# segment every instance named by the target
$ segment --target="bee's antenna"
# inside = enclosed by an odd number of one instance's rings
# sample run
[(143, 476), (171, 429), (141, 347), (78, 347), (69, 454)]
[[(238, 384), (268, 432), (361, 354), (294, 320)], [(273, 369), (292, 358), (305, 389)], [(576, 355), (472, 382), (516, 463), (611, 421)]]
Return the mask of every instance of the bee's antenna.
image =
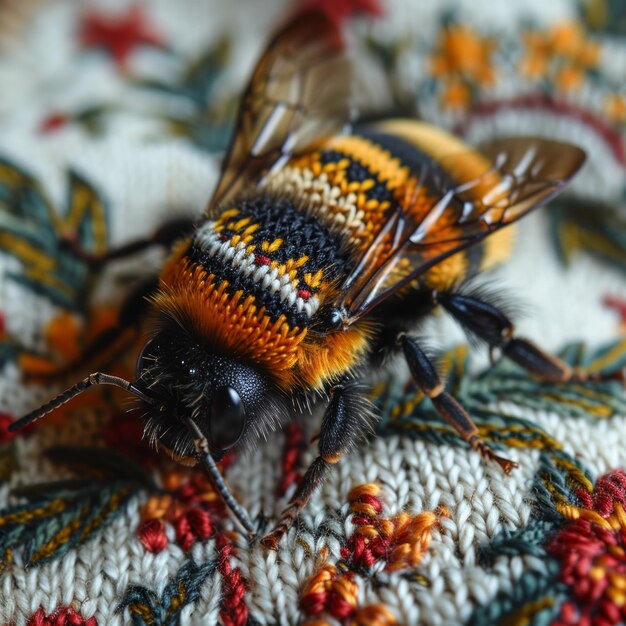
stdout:
[(153, 404), (153, 400), (143, 392), (134, 384), (119, 377), (98, 372), (89, 375), (88, 377), (63, 392), (47, 403), (14, 422), (9, 427), (9, 431), (15, 432), (40, 419), (46, 415), (85, 391), (95, 385), (113, 385), (129, 391), (149, 404)]
[(187, 421), (194, 437), (198, 459), (204, 466), (214, 487), (219, 493), (236, 518), (250, 535), (255, 535), (256, 531), (250, 518), (245, 510), (236, 500), (228, 488), (210, 452), (208, 442), (196, 423), (192, 419), (188, 419)]

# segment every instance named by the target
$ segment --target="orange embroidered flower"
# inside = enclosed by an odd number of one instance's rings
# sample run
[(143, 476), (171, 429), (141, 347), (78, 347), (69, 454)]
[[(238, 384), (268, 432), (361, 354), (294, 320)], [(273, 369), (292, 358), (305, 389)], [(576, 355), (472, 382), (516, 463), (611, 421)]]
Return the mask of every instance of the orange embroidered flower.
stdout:
[(462, 25), (450, 25), (440, 32), (437, 51), (431, 59), (431, 67), (434, 74), (440, 77), (447, 77), (452, 76), (461, 77), (481, 85), (493, 84), (495, 77), (495, 73), (491, 58), (496, 42), (491, 38), (484, 38), (474, 32), (470, 27)]
[(49, 321), (44, 332), (45, 342), (49, 349), (52, 358), (48, 358), (29, 354), (21, 355), (19, 361), (21, 368), (25, 375), (35, 377), (53, 373), (61, 366), (78, 359), (85, 344), (95, 337), (105, 329), (115, 326), (117, 322), (117, 309), (109, 307), (102, 307), (93, 310), (86, 325), (81, 324), (80, 319), (77, 315), (66, 311), (61, 313)]
[(495, 39), (482, 37), (476, 33), (468, 26), (456, 24), (447, 26), (440, 32), (438, 40), (437, 50), (430, 59), (431, 73), (443, 81), (442, 103), (448, 108), (465, 109), (471, 104), (473, 88), (492, 85), (495, 81), (495, 71), (492, 57), (496, 44)]
[[(85, 376), (96, 369), (101, 363), (84, 363), (84, 370), (75, 372), (65, 372), (63, 368), (79, 359), (85, 347), (105, 330), (116, 326), (118, 318), (118, 309), (113, 307), (99, 307), (92, 310), (87, 321), (82, 323), (80, 317), (67, 311), (60, 313), (49, 321), (44, 330), (44, 338), (49, 354), (45, 356), (26, 352), (18, 355), (18, 364), (24, 377), (28, 381), (43, 384), (57, 383), (70, 373), (77, 378)], [(46, 421), (59, 424), (64, 422), (68, 416), (79, 408), (103, 406), (102, 397), (115, 399), (114, 405), (119, 406), (117, 401), (126, 398), (127, 394), (122, 390), (108, 388), (100, 393), (91, 392), (79, 395), (50, 414)], [(128, 335), (124, 334), (116, 341), (112, 341), (106, 352), (106, 359), (110, 358), (115, 369), (111, 372), (125, 377), (132, 376), (134, 372), (130, 371), (127, 363), (118, 358), (122, 353), (131, 355), (129, 350)], [(72, 379), (68, 382), (78, 382)]]
[(401, 513), (390, 518), (382, 518), (383, 504), (379, 497), (380, 489), (376, 484), (366, 484), (353, 488), (349, 494), (351, 521), (355, 528), (354, 532), (340, 549), (342, 561), (336, 565), (324, 563), (325, 555), (321, 566), (309, 580), (300, 601), (301, 608), (310, 619), (304, 622), (307, 626), (325, 626), (329, 623), (317, 616), (327, 615), (345, 626), (394, 626), (397, 622), (395, 616), (384, 605), (376, 604), (359, 606), (359, 578), (368, 576), (373, 565), (383, 562), (387, 571), (398, 571), (415, 566), (422, 560), (430, 544), (433, 529), (438, 525), (441, 517), (449, 515), (447, 511), (425, 512), (412, 516), (407, 513)]
[(626, 94), (612, 94), (605, 99), (604, 110), (609, 118), (618, 123), (626, 124)]
[(533, 79), (541, 79), (545, 78), (553, 80), (558, 87), (567, 91), (575, 90), (581, 87), (587, 71), (596, 67), (599, 61), (600, 49), (599, 44), (588, 40), (583, 26), (579, 22), (567, 21), (556, 25), (544, 31), (529, 31), (524, 36), (524, 40), (527, 50), (526, 56), (521, 60), (520, 70), (527, 77)]

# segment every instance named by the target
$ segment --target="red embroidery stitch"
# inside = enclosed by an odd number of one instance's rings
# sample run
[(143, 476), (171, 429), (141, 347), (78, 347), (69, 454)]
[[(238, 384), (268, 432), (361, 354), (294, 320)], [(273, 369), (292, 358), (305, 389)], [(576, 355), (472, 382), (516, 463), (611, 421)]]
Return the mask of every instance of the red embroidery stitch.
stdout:
[(27, 626), (97, 626), (97, 621), (95, 617), (91, 617), (87, 619), (84, 618), (72, 608), (66, 607), (59, 607), (53, 613), (46, 615), (43, 608), (39, 608), (31, 617), (27, 622)]
[(255, 258), (255, 264), (260, 265), (269, 265), (271, 261), (267, 256), (261, 255), (256, 255)]
[(15, 437), (17, 433), (8, 432), (8, 428), (13, 421), (14, 421), (12, 416), (8, 414), (4, 413), (0, 413), (0, 444), (5, 443), (9, 441)]
[(626, 327), (626, 300), (621, 299), (617, 297), (611, 296), (607, 296), (603, 298), (603, 304), (607, 307), (612, 309), (616, 311), (620, 317), (620, 324), (622, 327)]
[(313, 294), (309, 290), (303, 289), (299, 289), (297, 293), (298, 296), (304, 300), (307, 300), (311, 298)]
[(247, 589), (246, 582), (239, 568), (232, 568), (231, 558), (236, 556), (237, 552), (225, 533), (219, 533), (216, 540), (219, 551), (218, 564), (218, 570), (222, 578), (222, 609), (220, 616), (225, 626), (244, 626), (248, 620), (248, 608), (244, 601)]
[(555, 535), (547, 546), (548, 552), (559, 559), (561, 563), (560, 580), (571, 587), (572, 599), (565, 602), (557, 619), (552, 622), (553, 626), (567, 626), (577, 624), (599, 624), (603, 626), (614, 626), (626, 620), (626, 472), (620, 469), (598, 478), (593, 494), (580, 494), (586, 508), (576, 509), (568, 523)]
[(103, 48), (112, 56), (117, 66), (121, 69), (125, 69), (129, 58), (135, 48), (141, 45), (163, 46), (163, 38), (150, 25), (142, 8), (137, 6), (129, 8), (126, 12), (117, 16), (111, 16), (93, 8), (84, 15), (79, 33), (80, 41), (85, 48)]
[(42, 120), (39, 127), (40, 132), (45, 133), (50, 133), (58, 130), (65, 126), (69, 120), (68, 116), (62, 113), (56, 112), (49, 115)]
[(141, 417), (141, 411), (137, 410), (118, 414), (112, 417), (105, 425), (103, 429), (103, 437), (107, 446), (120, 452), (142, 465), (152, 467), (158, 462), (159, 455), (155, 449), (151, 447), (143, 436), (144, 426)]
[(307, 0), (301, 3), (301, 10), (319, 9), (325, 13), (336, 23), (343, 23), (349, 16), (361, 13), (376, 17), (384, 15), (383, 9), (379, 0)]
[(162, 520), (153, 518), (145, 521), (140, 525), (137, 531), (139, 540), (146, 550), (154, 554), (158, 553), (165, 549), (169, 543), (165, 530), (165, 526)]
[(300, 426), (294, 422), (290, 422), (284, 431), (286, 436), (281, 465), (281, 480), (277, 488), (277, 497), (283, 497), (292, 484), (299, 484), (302, 476), (299, 470), (301, 469), (301, 457), (306, 445)]

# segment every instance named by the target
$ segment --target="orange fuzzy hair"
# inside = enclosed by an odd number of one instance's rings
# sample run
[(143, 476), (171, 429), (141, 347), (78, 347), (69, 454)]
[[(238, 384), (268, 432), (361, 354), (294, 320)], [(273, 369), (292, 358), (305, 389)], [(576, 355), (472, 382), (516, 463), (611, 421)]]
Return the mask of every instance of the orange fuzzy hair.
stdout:
[(208, 348), (247, 359), (260, 366), (272, 375), (282, 389), (291, 390), (300, 385), (314, 389), (323, 388), (324, 384), (337, 378), (359, 363), (367, 351), (369, 331), (366, 323), (357, 324), (349, 330), (320, 337), (308, 332), (307, 328), (289, 327), (284, 314), (272, 321), (264, 307), (256, 306), (254, 295), (245, 296), (241, 290), (230, 292), (227, 283), (185, 257), (189, 242), (177, 248), (163, 270), (159, 292), (153, 300), (156, 308), (168, 315), (197, 337), (200, 343)]

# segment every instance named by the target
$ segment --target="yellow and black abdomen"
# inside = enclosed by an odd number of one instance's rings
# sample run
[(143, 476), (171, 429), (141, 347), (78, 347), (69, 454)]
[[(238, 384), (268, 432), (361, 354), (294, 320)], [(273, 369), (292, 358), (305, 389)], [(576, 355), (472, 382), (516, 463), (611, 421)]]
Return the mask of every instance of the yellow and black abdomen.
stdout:
[[(463, 183), (483, 173), (490, 166), (482, 155), (457, 138), (443, 131), (419, 122), (400, 120), (392, 120), (360, 128), (351, 135), (331, 137), (309, 152), (293, 159), (279, 172), (271, 177), (269, 184), (272, 189), (287, 191), (305, 197), (319, 218), (342, 233), (351, 243), (357, 257), (365, 252), (388, 217), (399, 206), (408, 214), (423, 207), (407, 204), (412, 186), (423, 171), (431, 172), (424, 180), (423, 196), (425, 201), (435, 203), (440, 192), (433, 183), (433, 174), (451, 186)], [(420, 282), (430, 288), (444, 289), (505, 259), (509, 253), (513, 237), (511, 228), (493, 235), (480, 244), (458, 253), (429, 270)], [(446, 170), (446, 163), (454, 162), (454, 172)], [(458, 159), (447, 159), (459, 154)]]
[[(479, 151), (465, 143), (459, 138), (431, 125), (410, 120), (389, 120), (375, 125), (373, 129), (375, 133), (409, 145), (440, 168), (453, 185), (461, 185), (484, 174), (492, 165)], [(480, 243), (454, 255), (437, 265), (427, 272), (423, 282), (432, 288), (441, 289), (488, 269), (504, 261), (510, 256), (515, 238), (514, 226), (493, 233)]]

